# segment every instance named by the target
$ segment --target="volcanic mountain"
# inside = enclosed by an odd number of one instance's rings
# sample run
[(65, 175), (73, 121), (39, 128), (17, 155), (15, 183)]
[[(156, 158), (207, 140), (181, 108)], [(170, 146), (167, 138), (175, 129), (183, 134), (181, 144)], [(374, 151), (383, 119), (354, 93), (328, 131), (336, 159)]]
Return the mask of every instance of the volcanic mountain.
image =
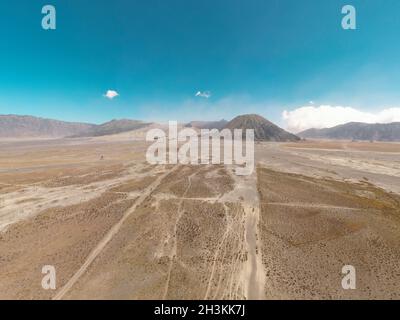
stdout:
[(237, 129), (242, 129), (244, 137), (246, 129), (254, 129), (255, 140), (260, 141), (274, 141), (278, 142), (293, 141), (298, 141), (301, 139), (295, 135), (288, 132), (281, 128), (259, 115), (254, 114), (242, 115), (235, 118), (228, 123), (225, 128), (232, 130)]
[(378, 141), (400, 141), (400, 122), (396, 122), (385, 124), (371, 124), (355, 122), (345, 124), (336, 126), (331, 128), (319, 129), (309, 129), (298, 134), (299, 136), (304, 138), (325, 139), (352, 140), (365, 140), (369, 141), (373, 140)]

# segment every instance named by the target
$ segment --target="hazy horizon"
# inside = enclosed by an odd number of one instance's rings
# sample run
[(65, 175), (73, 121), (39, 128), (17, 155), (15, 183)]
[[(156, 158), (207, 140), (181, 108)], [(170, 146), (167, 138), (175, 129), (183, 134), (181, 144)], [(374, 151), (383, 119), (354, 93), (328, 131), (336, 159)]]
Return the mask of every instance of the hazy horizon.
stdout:
[(314, 0), (307, 0), (300, 3), (289, 1), (204, 1), (200, 3), (175, 0), (165, 3), (153, 0), (149, 2), (118, 0), (110, 7), (107, 1), (98, 1), (94, 7), (91, 2), (54, 0), (51, 4), (57, 9), (57, 30), (43, 30), (40, 23), (42, 3), (38, 1), (18, 0), (0, 8), (13, 14), (4, 16), (0, 22), (3, 47), (0, 53), (0, 114), (24, 114), (60, 120), (99, 123), (122, 118), (162, 121), (174, 120), (178, 121), (228, 119), (243, 113), (256, 113), (291, 131), (299, 131), (316, 126), (324, 127), (351, 121), (370, 122), (384, 122), (400, 121), (399, 63), (400, 45), (396, 36), (400, 26), (396, 13), (400, 8), (398, 1), (366, 1), (354, 0), (351, 4), (356, 8), (357, 30), (344, 30), (341, 25), (343, 1), (335, 0), (325, 3)]

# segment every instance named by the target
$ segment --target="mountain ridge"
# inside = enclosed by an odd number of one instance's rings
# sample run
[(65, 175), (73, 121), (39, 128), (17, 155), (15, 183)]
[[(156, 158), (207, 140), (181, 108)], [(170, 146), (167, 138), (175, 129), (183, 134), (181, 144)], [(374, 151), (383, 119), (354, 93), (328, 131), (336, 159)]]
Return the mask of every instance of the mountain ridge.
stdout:
[[(0, 115), (0, 138), (68, 138), (91, 137), (97, 137), (116, 134), (141, 129), (156, 123), (127, 119), (116, 119), (100, 124), (96, 124), (77, 122), (69, 122), (38, 117), (31, 116), (11, 115)], [(191, 127), (199, 129), (216, 129), (220, 130), (225, 129), (242, 129), (245, 136), (246, 129), (254, 129), (255, 136), (255, 140), (262, 141), (297, 141), (301, 139), (295, 135), (288, 132), (266, 119), (259, 115), (253, 114), (237, 116), (229, 122), (225, 120), (213, 121), (193, 121), (186, 124), (185, 127)]]
[(231, 120), (225, 127), (226, 128), (231, 130), (238, 129), (243, 129), (243, 136), (245, 136), (245, 129), (254, 129), (254, 137), (256, 141), (272, 141), (279, 142), (294, 141), (298, 141), (301, 139), (293, 134), (288, 132), (261, 116), (256, 114), (247, 114), (238, 116)]
[(400, 122), (385, 123), (376, 123), (372, 124), (359, 122), (350, 122), (345, 124), (340, 125), (329, 128), (318, 129), (312, 128), (298, 133), (298, 136), (308, 139), (326, 139), (349, 140), (376, 141), (385, 141), (389, 142), (400, 141)]
[(208, 130), (215, 129), (220, 130), (224, 128), (227, 125), (228, 121), (224, 119), (217, 121), (192, 121), (186, 124), (185, 127), (189, 128), (206, 129), (210, 129)]
[(96, 125), (87, 132), (80, 134), (72, 136), (73, 137), (96, 137), (116, 134), (124, 132), (131, 131), (143, 128), (153, 123), (147, 123), (139, 120), (123, 119), (114, 119), (99, 125)]
[(139, 129), (151, 124), (137, 120), (123, 119), (116, 119), (100, 124), (96, 124), (80, 122), (71, 122), (33, 116), (27, 115), (18, 115), (8, 114), (6, 115), (0, 115), (0, 138), (58, 138), (95, 137), (115, 134), (119, 133)]
[(24, 138), (28, 137), (37, 138), (41, 137), (46, 138), (59, 138), (84, 132), (86, 132), (93, 128), (94, 124), (79, 122), (69, 122), (27, 115), (15, 115), (10, 114), (6, 115), (0, 115), (0, 137), (5, 138)]

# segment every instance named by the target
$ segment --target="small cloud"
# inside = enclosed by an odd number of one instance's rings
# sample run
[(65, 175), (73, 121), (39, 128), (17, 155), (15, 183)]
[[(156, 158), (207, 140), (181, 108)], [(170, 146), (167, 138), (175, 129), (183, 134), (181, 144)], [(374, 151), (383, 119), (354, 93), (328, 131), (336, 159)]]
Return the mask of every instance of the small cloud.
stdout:
[(195, 95), (196, 97), (200, 97), (205, 98), (207, 99), (211, 97), (211, 93), (208, 91), (203, 91), (205, 92), (198, 91)]
[(118, 96), (119, 96), (118, 92), (113, 90), (107, 90), (106, 94), (102, 95), (105, 97), (111, 100), (112, 99)]
[(309, 103), (309, 104), (314, 105), (314, 101), (310, 100)]

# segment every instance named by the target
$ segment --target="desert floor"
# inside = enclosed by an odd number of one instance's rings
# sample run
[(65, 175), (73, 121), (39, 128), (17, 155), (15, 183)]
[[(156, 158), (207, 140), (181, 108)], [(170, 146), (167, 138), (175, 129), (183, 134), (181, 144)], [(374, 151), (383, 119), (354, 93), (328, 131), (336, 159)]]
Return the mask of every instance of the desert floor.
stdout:
[[(149, 165), (145, 160), (146, 144), (138, 140), (99, 138), (0, 142), (0, 299), (337, 299), (400, 298), (400, 144), (390, 143), (308, 141), (297, 143), (256, 143), (257, 167), (251, 176), (236, 176), (233, 166), (211, 165), (188, 166), (180, 165)], [(44, 290), (41, 285), (43, 265), (51, 265), (56, 268), (57, 290)], [(344, 290), (341, 285), (344, 276), (341, 272), (344, 265), (354, 265), (357, 273), (357, 290)]]

